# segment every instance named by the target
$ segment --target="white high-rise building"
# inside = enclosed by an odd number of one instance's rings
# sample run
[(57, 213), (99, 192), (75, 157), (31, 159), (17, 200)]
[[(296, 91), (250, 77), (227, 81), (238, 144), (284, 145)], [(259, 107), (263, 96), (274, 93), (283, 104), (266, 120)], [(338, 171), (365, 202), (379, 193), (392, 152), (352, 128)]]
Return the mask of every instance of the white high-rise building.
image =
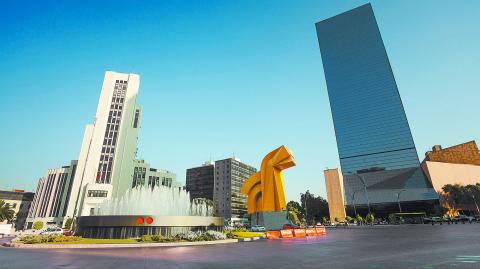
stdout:
[(98, 206), (107, 199), (120, 196), (132, 185), (132, 181), (140, 122), (141, 108), (137, 105), (136, 100), (140, 82), (138, 74), (126, 74), (108, 71), (105, 75), (94, 123), (86, 126), (79, 157), (70, 199), (67, 207), (66, 216), (80, 216), (91, 215)]

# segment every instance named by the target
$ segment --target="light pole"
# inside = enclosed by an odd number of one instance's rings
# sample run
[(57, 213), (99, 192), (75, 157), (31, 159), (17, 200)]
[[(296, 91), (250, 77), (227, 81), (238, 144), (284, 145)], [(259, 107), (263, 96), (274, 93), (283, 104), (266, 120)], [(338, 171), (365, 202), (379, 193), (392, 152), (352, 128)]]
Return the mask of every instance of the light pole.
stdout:
[(355, 195), (357, 192), (358, 191), (354, 191), (352, 197), (353, 204), (355, 216), (356, 218), (357, 214), (355, 200)]
[(370, 214), (371, 212), (369, 200), (367, 188), (366, 182), (365, 182), (364, 178), (357, 174), (353, 173), (350, 173), (353, 175), (359, 178), (362, 184), (363, 184), (365, 196), (367, 201), (368, 211)]
[(305, 195), (305, 213), (306, 223), (308, 227), (308, 211), (307, 202), (308, 200), (306, 196), (306, 192)]
[(479, 206), (478, 205), (476, 201), (476, 199), (474, 195), (475, 194), (472, 194), (472, 198), (476, 207), (478, 215), (479, 214), (480, 214)]
[(404, 189), (400, 190), (397, 194), (397, 201), (399, 209), (399, 212), (402, 213), (402, 210), (399, 197), (400, 197), (400, 195), (403, 191), (407, 191)]

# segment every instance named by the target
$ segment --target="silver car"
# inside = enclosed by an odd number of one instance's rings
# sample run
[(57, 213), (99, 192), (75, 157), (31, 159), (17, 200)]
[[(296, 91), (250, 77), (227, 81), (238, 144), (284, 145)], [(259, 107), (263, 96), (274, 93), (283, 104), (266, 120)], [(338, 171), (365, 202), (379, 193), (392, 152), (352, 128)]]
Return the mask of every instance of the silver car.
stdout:
[(266, 231), (265, 227), (256, 225), (254, 226), (252, 226), (251, 229), (252, 232), (264, 232)]
[(51, 235), (56, 234), (61, 235), (63, 234), (63, 230), (62, 229), (57, 227), (58, 228), (48, 228), (40, 233), (40, 234), (45, 235)]

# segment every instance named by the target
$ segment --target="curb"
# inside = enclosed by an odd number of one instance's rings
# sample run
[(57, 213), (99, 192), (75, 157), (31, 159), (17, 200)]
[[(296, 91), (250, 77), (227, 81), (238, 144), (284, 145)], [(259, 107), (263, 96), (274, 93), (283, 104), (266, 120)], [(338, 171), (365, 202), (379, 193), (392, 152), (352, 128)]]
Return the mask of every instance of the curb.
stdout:
[(193, 246), (210, 245), (223, 244), (243, 242), (252, 241), (261, 239), (261, 237), (254, 237), (252, 238), (230, 239), (211, 241), (186, 242), (168, 243), (147, 243), (125, 244), (26, 244), (4, 243), (3, 245), (7, 247), (27, 249), (84, 249), (107, 248), (138, 248), (161, 247), (172, 247)]
[(237, 242), (245, 242), (254, 241), (262, 239), (264, 239), (267, 237), (263, 236), (258, 236), (260, 237), (244, 238), (235, 239), (239, 241)]

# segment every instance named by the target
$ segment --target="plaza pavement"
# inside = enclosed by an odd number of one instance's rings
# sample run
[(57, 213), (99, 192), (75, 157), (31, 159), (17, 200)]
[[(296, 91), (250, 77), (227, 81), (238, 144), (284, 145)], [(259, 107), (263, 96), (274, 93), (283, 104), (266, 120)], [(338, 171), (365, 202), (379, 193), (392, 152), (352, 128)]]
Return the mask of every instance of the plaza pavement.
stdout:
[(202, 246), (121, 249), (64, 249), (34, 250), (7, 248), (0, 248), (0, 269), (29, 268), (143, 268), (240, 268), (245, 269), (260, 268), (264, 269), (299, 268), (468, 268), (480, 268), (480, 224), (435, 225), (412, 225), (357, 229), (329, 229), (326, 236), (284, 240), (267, 240), (230, 244)]

